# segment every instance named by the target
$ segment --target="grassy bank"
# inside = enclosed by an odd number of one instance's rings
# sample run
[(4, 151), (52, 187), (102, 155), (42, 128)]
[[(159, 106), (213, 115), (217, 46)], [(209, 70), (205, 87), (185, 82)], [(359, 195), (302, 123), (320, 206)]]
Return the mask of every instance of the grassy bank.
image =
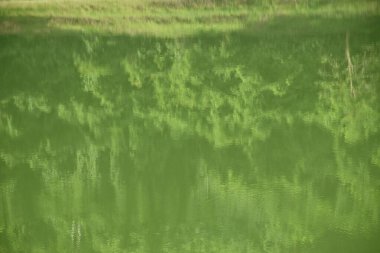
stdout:
[(145, 34), (159, 36), (176, 36), (187, 35), (199, 32), (220, 31), (231, 31), (263, 26), (273, 20), (285, 17), (298, 17), (347, 18), (367, 16), (376, 16), (380, 14), (379, 1), (373, 0), (352, 1), (348, 0), (333, 1), (313, 0), (274, 0), (270, 1), (262, 0), (251, 1), (193, 0), (181, 0), (177, 1), (171, 0), (144, 0), (140, 1), (132, 0), (117, 0), (95, 1), (82, 0), (70, 1), (57, 0), (53, 1), (14, 1), (0, 1), (0, 34), (7, 34), (24, 32), (39, 33), (63, 31), (80, 31), (116, 34)]

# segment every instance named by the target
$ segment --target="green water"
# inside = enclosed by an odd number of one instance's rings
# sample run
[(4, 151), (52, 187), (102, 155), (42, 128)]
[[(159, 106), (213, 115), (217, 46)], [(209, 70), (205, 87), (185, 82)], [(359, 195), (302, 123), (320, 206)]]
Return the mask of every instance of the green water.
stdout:
[[(379, 18), (336, 31), (304, 30), (281, 30), (276, 23), (270, 30), (251, 34), (244, 31), (227, 34), (202, 34), (177, 39), (130, 36), (105, 36), (74, 33), (0, 36), (0, 253), (129, 252), (234, 252), (339, 252), (380, 252), (380, 38), (375, 25)], [(348, 72), (347, 50), (353, 65), (353, 73)]]

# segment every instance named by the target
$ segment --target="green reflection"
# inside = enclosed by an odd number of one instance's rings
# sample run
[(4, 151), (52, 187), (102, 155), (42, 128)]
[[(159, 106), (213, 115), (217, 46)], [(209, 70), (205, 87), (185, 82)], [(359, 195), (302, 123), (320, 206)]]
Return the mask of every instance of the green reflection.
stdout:
[[(380, 169), (379, 115), (380, 47), (379, 36), (359, 25), (351, 28), (349, 48), (354, 71), (351, 75), (347, 69), (345, 31), (326, 35), (314, 30), (315, 35), (275, 33), (268, 27), (268, 34), (249, 35), (245, 31), (220, 35), (198, 35), (184, 39), (164, 39), (140, 37), (108, 37), (81, 35), (2, 36), (0, 52), (0, 169), (0, 252), (377, 252), (380, 246), (376, 239), (379, 235)], [(355, 96), (349, 87), (352, 78)]]

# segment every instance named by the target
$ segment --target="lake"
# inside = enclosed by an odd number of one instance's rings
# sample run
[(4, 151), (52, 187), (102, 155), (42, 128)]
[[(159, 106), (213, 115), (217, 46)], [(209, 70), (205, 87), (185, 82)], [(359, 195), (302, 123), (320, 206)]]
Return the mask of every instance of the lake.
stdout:
[[(311, 252), (380, 252), (380, 48), (379, 17), (368, 17), (357, 21), (337, 20), (334, 28), (349, 24), (346, 29), (321, 29), (332, 23), (330, 19), (287, 20), (289, 26), (281, 27), (282, 19), (270, 26), (256, 29), (255, 34), (245, 30), (217, 33), (200, 33), (177, 38), (171, 38), (143, 35), (106, 35), (76, 32), (22, 34), (4, 34), (0, 36), (0, 252), (50, 252), (182, 252), (233, 253), (264, 252)], [(301, 29), (294, 25), (300, 22), (307, 25)]]

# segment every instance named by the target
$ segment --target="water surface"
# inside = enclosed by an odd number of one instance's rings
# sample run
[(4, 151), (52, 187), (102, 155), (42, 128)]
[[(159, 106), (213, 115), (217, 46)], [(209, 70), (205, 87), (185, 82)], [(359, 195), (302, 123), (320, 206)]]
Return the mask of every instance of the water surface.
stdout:
[[(66, 34), (0, 35), (0, 252), (216, 252), (380, 252), (380, 205), (380, 71), (380, 36), (365, 25), (354, 31), (328, 32), (277, 30), (275, 25), (273, 30), (251, 34), (244, 31), (227, 34), (201, 34), (184, 38), (170, 39), (139, 36), (106, 36), (75, 33)], [(355, 72), (349, 73), (347, 51)]]

